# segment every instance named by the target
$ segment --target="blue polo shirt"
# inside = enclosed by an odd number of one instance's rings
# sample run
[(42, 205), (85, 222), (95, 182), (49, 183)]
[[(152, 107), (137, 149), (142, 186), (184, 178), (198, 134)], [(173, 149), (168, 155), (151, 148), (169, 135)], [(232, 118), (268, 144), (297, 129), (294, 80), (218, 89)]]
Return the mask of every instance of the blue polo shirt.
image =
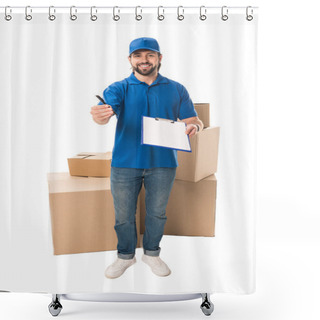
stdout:
[(197, 116), (195, 109), (187, 91), (184, 86), (159, 74), (154, 82), (150, 85), (137, 79), (133, 73), (128, 77), (121, 81), (115, 82), (105, 89), (103, 95), (107, 104), (112, 106), (118, 120), (117, 122), (111, 167), (123, 167), (145, 169), (157, 167), (178, 167), (177, 150), (162, 147), (143, 145), (141, 143), (141, 132), (142, 116), (155, 117), (170, 119), (175, 121)]

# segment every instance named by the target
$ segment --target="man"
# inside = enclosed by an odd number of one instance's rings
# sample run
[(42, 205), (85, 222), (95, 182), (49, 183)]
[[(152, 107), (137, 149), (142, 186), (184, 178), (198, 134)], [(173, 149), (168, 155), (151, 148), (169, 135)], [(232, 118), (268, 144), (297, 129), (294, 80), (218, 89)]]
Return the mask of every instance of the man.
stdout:
[(143, 247), (144, 253), (142, 259), (146, 264), (150, 266), (153, 273), (159, 276), (168, 276), (171, 272), (168, 266), (160, 257), (160, 241), (163, 235), (166, 218), (165, 211), (175, 176), (177, 164), (177, 151), (172, 149), (141, 144), (141, 123), (142, 116), (156, 117), (174, 120), (180, 119), (186, 123), (186, 133), (191, 137), (203, 128), (203, 124), (199, 119), (186, 89), (179, 83), (164, 77), (159, 73), (162, 57), (157, 40), (145, 37), (133, 40), (130, 44), (128, 59), (132, 67), (132, 73), (128, 78), (114, 83), (104, 90), (103, 96), (106, 104), (93, 106), (90, 111), (95, 122), (102, 125), (108, 123), (111, 117), (116, 113), (117, 123), (111, 166), (111, 191), (113, 196), (116, 222), (114, 227), (118, 238), (117, 253), (118, 259), (105, 270), (105, 277), (112, 279), (122, 276), (125, 270), (136, 262), (135, 253), (137, 238), (135, 213), (137, 204), (137, 199), (143, 183), (145, 188), (146, 216), (145, 221), (145, 230), (143, 238)]

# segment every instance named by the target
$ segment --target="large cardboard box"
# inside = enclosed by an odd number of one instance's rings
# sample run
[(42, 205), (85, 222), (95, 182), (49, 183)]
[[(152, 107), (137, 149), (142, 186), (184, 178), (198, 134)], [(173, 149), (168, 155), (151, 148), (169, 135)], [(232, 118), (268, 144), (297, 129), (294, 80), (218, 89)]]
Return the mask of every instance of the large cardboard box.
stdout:
[[(66, 173), (50, 173), (47, 175), (49, 188), (49, 197), (51, 218), (53, 245), (55, 255), (116, 250), (118, 240), (114, 229), (115, 217), (113, 202), (110, 187), (110, 178), (93, 178), (73, 177)], [(137, 209), (136, 218), (138, 241), (138, 248), (140, 244), (139, 238), (140, 236), (140, 206), (138, 202)]]
[(71, 158), (68, 158), (68, 163), (70, 175), (75, 176), (98, 177), (110, 177), (111, 170), (111, 166), (112, 152), (101, 153), (97, 153), (83, 152)]
[(208, 103), (194, 103), (194, 106), (199, 118), (203, 123), (204, 124), (204, 128), (209, 127), (210, 127), (210, 104)]
[(210, 127), (206, 128), (190, 138), (190, 143), (192, 152), (188, 152), (178, 151), (177, 153), (178, 161), (178, 165), (176, 173), (176, 179), (187, 181), (196, 182), (200, 181), (200, 180), (217, 172), (218, 156), (218, 152), (220, 128), (218, 127)]
[[(175, 180), (169, 199), (166, 211), (167, 220), (165, 225), (164, 234), (166, 235), (189, 236), (202, 236), (211, 237), (215, 236), (215, 221), (216, 201), (217, 181), (215, 175), (212, 175), (196, 183), (179, 180)], [(145, 204), (145, 191), (143, 186), (140, 195), (141, 228), (140, 226), (141, 233), (144, 233), (145, 229), (145, 217), (146, 213)]]

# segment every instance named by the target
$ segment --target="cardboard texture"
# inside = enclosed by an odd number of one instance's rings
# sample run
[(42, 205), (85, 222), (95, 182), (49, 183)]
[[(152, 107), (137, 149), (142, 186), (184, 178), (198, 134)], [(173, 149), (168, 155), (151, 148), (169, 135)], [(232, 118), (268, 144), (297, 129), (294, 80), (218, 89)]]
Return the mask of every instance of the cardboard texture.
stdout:
[(210, 104), (208, 103), (194, 103), (194, 106), (199, 118), (203, 123), (204, 124), (204, 128), (209, 127), (210, 127)]
[[(50, 173), (47, 175), (49, 188), (49, 198), (51, 218), (53, 245), (55, 255), (81, 253), (102, 251), (117, 250), (117, 237), (114, 229), (115, 219), (113, 200), (110, 189), (110, 178), (93, 178), (73, 177), (66, 173)], [(137, 232), (138, 237), (137, 247), (140, 247), (140, 205), (138, 201), (136, 216)]]
[(68, 163), (70, 175), (75, 176), (98, 177), (110, 177), (111, 169), (111, 162), (112, 154), (111, 152), (101, 153), (97, 153), (83, 152), (71, 158), (68, 158)]
[[(170, 196), (167, 207), (166, 212), (167, 219), (164, 231), (164, 235), (189, 236), (202, 236), (211, 237), (215, 236), (215, 215), (216, 203), (217, 181), (215, 175), (212, 175), (196, 183), (179, 180), (175, 180)], [(143, 186), (140, 195), (140, 212), (141, 216), (140, 220), (141, 224), (140, 229), (142, 234), (145, 232), (145, 217), (146, 213), (145, 202), (145, 190)]]
[(176, 179), (187, 181), (197, 182), (204, 178), (213, 174), (217, 172), (219, 139), (220, 129), (219, 127), (210, 127), (206, 128), (190, 138), (190, 141), (192, 152), (190, 153), (179, 151), (177, 152), (178, 164), (176, 175)]

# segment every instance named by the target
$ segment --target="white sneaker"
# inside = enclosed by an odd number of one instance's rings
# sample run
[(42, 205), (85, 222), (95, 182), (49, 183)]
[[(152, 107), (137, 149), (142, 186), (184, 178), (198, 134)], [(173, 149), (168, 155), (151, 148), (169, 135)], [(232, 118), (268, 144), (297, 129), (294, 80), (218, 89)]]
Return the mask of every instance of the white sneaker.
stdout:
[(153, 273), (159, 276), (163, 276), (161, 277), (167, 276), (171, 274), (171, 271), (164, 261), (163, 262), (159, 256), (150, 256), (143, 254), (142, 259), (142, 261), (149, 265)]
[(117, 258), (117, 260), (115, 262), (108, 266), (105, 272), (105, 276), (110, 279), (118, 278), (119, 277), (124, 273), (126, 269), (135, 263), (136, 263), (136, 259), (135, 257), (132, 259), (125, 259)]

